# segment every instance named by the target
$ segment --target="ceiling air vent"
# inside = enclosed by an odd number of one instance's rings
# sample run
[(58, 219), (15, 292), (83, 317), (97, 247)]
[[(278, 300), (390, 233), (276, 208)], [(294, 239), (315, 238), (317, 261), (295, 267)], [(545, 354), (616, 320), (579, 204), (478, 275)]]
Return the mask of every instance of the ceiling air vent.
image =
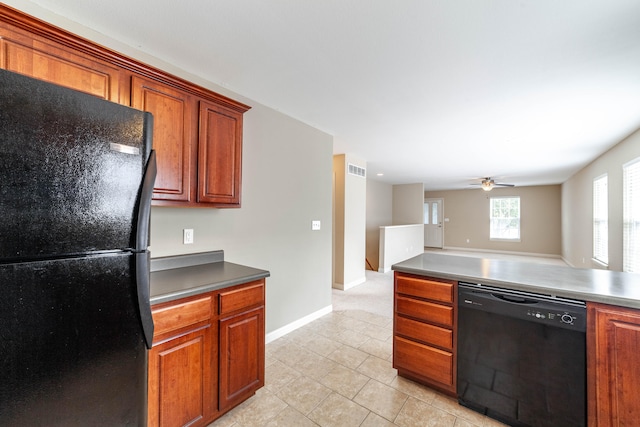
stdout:
[(355, 165), (350, 163), (348, 165), (348, 172), (350, 175), (354, 175), (362, 177), (366, 177), (366, 169)]

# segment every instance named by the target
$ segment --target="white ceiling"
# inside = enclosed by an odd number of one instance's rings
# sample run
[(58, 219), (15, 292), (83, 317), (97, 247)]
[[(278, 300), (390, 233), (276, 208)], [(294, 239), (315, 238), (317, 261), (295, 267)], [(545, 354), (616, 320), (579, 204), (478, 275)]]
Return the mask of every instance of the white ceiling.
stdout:
[(367, 161), (368, 177), (395, 184), (424, 182), (426, 190), (468, 188), (473, 179), (486, 176), (518, 185), (559, 184), (640, 126), (640, 0), (149, 0), (35, 0), (35, 4), (70, 19), (334, 135), (334, 153), (349, 153)]

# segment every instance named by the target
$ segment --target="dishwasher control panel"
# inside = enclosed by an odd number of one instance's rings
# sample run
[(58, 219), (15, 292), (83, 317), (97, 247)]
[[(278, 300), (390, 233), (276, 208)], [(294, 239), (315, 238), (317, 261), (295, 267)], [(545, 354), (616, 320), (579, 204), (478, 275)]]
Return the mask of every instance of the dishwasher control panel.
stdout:
[(568, 299), (533, 293), (463, 282), (459, 282), (458, 293), (458, 304), (461, 309), (467, 308), (479, 310), (542, 324), (580, 331), (586, 331), (586, 304), (582, 301)]
[(547, 320), (550, 322), (558, 322), (563, 323), (569, 325), (574, 325), (579, 322), (581, 317), (580, 314), (572, 311), (552, 310), (548, 310), (542, 311), (538, 309), (528, 309), (526, 314), (539, 320)]

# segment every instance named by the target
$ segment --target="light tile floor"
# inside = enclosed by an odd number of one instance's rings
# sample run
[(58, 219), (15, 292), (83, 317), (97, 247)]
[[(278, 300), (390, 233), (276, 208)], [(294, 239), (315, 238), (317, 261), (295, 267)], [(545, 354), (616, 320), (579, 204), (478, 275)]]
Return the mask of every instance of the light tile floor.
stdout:
[(367, 271), (367, 282), (346, 291), (333, 290), (333, 312), (268, 344), (266, 348), (266, 385), (251, 398), (215, 422), (209, 427), (246, 427), (271, 426), (302, 427), (309, 426), (352, 427), (401, 426), (494, 427), (502, 424), (458, 405), (457, 401), (431, 389), (400, 377), (392, 366), (392, 319), (393, 277), (391, 272), (385, 274)]

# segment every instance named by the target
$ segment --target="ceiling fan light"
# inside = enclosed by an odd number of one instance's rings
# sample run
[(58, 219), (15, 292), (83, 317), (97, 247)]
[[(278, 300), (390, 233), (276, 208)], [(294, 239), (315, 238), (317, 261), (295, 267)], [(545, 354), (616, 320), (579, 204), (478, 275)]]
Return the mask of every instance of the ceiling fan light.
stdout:
[(486, 181), (483, 181), (481, 186), (482, 190), (487, 191), (491, 191), (493, 187), (492, 182), (490, 181), (484, 180)]

